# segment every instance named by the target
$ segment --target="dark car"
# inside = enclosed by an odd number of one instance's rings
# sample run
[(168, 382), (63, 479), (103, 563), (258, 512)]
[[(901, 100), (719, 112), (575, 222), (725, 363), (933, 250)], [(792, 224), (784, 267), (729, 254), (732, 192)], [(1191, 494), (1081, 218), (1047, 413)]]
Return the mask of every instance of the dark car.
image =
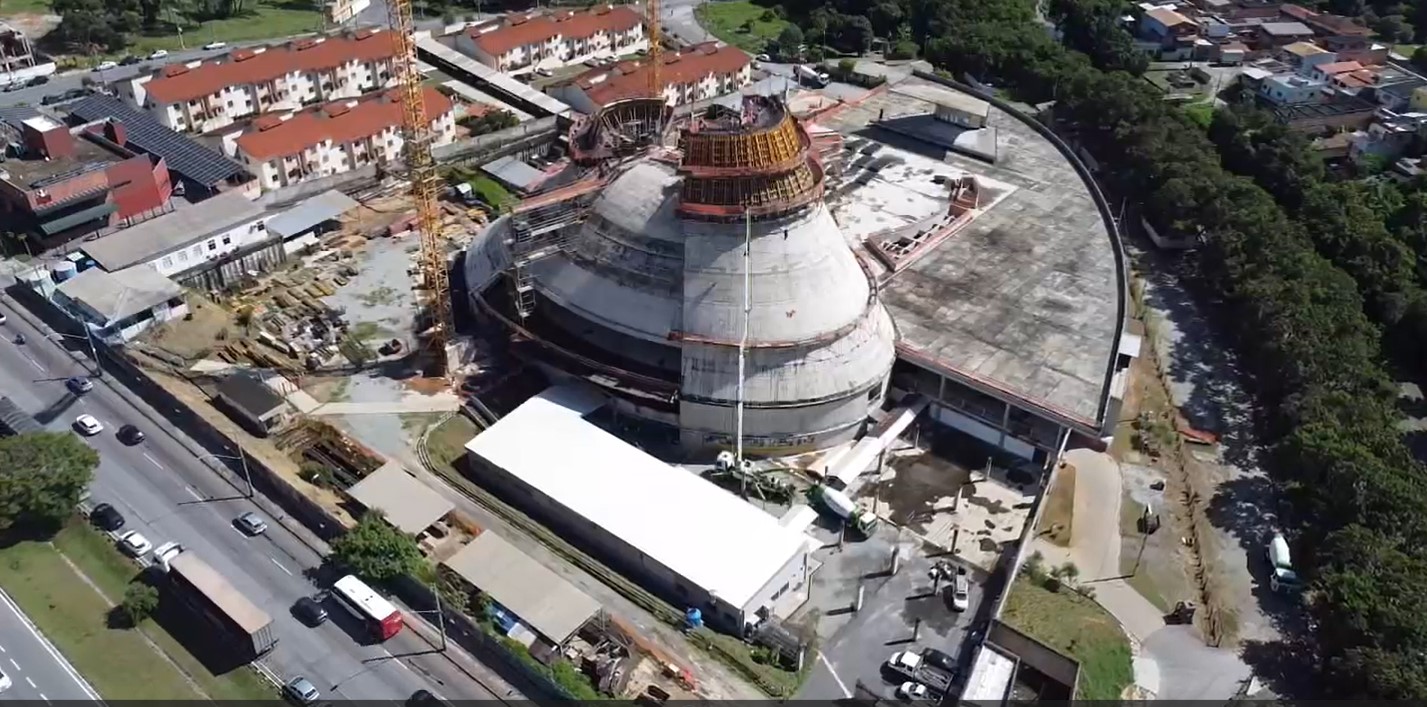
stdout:
[(131, 424), (125, 424), (119, 428), (116, 436), (123, 443), (129, 445), (135, 445), (144, 441), (146, 437), (143, 431)]
[(119, 63), (120, 66), (126, 66), (138, 64), (142, 62), (143, 58), (136, 56), (130, 55), (123, 58)]
[(328, 618), (328, 614), (318, 601), (310, 597), (302, 597), (293, 605), (293, 612), (299, 620), (308, 625), (313, 627), (323, 624)]
[(942, 651), (932, 648), (927, 648), (922, 653), (922, 658), (926, 664), (952, 675), (956, 673), (957, 665), (956, 661), (948, 654)]
[(109, 504), (103, 503), (94, 507), (90, 514), (90, 518), (94, 525), (105, 531), (115, 531), (125, 526), (125, 519), (119, 511)]
[(50, 76), (35, 76), (28, 80), (24, 85), (28, 87), (33, 87), (47, 84), (50, 80)]
[(89, 392), (94, 389), (94, 383), (87, 377), (81, 376), (77, 376), (66, 379), (66, 386), (77, 395), (81, 395)]
[(408, 707), (449, 707), (449, 704), (441, 698), (428, 690), (422, 689), (413, 693), (407, 701)]

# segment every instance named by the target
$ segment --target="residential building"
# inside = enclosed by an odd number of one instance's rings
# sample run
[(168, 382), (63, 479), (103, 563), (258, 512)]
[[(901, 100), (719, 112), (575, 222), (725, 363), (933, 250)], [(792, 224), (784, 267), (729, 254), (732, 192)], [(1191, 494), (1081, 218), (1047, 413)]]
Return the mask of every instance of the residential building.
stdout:
[(1356, 61), (1366, 66), (1385, 64), (1388, 58), (1389, 49), (1386, 45), (1373, 41), (1370, 37), (1354, 36), (1323, 37), (1318, 41), (1323, 47), (1337, 55), (1339, 61)]
[(294, 411), (284, 398), (255, 374), (246, 371), (227, 375), (218, 385), (212, 400), (222, 409), (251, 432), (263, 436), (280, 427), (294, 416)]
[(1319, 64), (1330, 63), (1337, 61), (1337, 56), (1311, 42), (1303, 41), (1289, 44), (1278, 50), (1278, 57), (1296, 71), (1305, 75), (1311, 72), (1311, 68)]
[(1381, 106), (1394, 113), (1402, 113), (1409, 112), (1412, 100), (1418, 89), (1427, 86), (1427, 79), (1413, 76), (1399, 76), (1401, 77), (1385, 78), (1373, 87), (1373, 97)]
[(55, 304), (93, 332), (94, 336), (110, 343), (129, 342), (151, 326), (184, 316), (189, 312), (181, 287), (149, 266), (140, 265), (112, 273), (98, 268), (89, 268), (61, 282), (51, 295)]
[(1377, 107), (1366, 101), (1351, 97), (1339, 97), (1332, 100), (1318, 103), (1303, 103), (1283, 105), (1273, 109), (1274, 116), (1277, 121), (1296, 131), (1312, 134), (1335, 131), (1350, 131), (1363, 129), (1372, 123), (1377, 113)]
[(26, 246), (37, 242), (42, 249), (92, 234), (156, 216), (168, 210), (172, 187), (164, 159), (126, 149), (123, 125), (115, 121), (72, 128), (27, 106), (0, 108), (0, 144), (4, 144), (7, 159), (0, 161), (0, 221), (6, 231), (27, 234)]
[(1199, 35), (1201, 29), (1199, 24), (1177, 11), (1171, 5), (1155, 7), (1145, 12), (1140, 21), (1141, 36), (1160, 43), (1164, 48), (1171, 48), (1183, 42), (1190, 42)]
[(554, 69), (599, 59), (609, 59), (649, 49), (643, 16), (630, 6), (599, 5), (589, 9), (577, 11), (565, 10), (541, 14), (516, 15), (471, 27), (456, 36), (455, 49), (495, 69), (512, 74), (520, 74), (542, 69)]
[(1313, 30), (1315, 34), (1321, 37), (1351, 37), (1368, 38), (1374, 34), (1372, 30), (1346, 17), (1329, 13), (1321, 13), (1293, 4), (1284, 4), (1280, 10), (1284, 18), (1301, 23)]
[(294, 110), (307, 105), (354, 97), (391, 86), (397, 81), (393, 61), (399, 45), (391, 31), (362, 29), (353, 33), (295, 40), (285, 45), (236, 49), (218, 62), (199, 61), (167, 65), (157, 72), (121, 83), (120, 91), (128, 101), (154, 115), (162, 125), (181, 132), (208, 132), (232, 125), (236, 120), (265, 113)]
[(135, 109), (116, 97), (100, 94), (95, 94), (68, 105), (70, 124), (119, 124), (123, 132), (117, 131), (110, 137), (126, 149), (164, 161), (175, 184), (175, 193), (181, 193), (191, 201), (199, 201), (231, 189), (242, 189), (253, 183), (252, 176), (237, 163), (193, 139), (178, 133), (162, 125), (149, 113)]
[(1314, 32), (1301, 22), (1265, 22), (1253, 27), (1257, 48), (1261, 50), (1270, 50), (1284, 47), (1290, 44), (1311, 40), (1314, 36)]
[[(404, 118), (400, 92), (394, 90), (377, 96), (341, 101), (283, 116), (264, 116), (253, 122), (250, 131), (236, 138), (234, 144), (235, 158), (256, 175), (262, 190), (276, 189), (309, 179), (347, 172), (367, 164), (383, 164), (398, 159), (403, 147), (402, 127)], [(424, 106), (433, 137), (432, 146), (448, 145), (456, 138), (455, 111), (452, 100), (436, 89), (427, 86), (424, 90)]]
[[(751, 61), (748, 55), (733, 46), (710, 42), (665, 55), (659, 72), (665, 98), (670, 105), (677, 106), (708, 99), (736, 91), (751, 82)], [(578, 111), (593, 113), (601, 107), (620, 100), (648, 95), (650, 65), (647, 60), (619, 62), (613, 66), (585, 72), (568, 83), (546, 90)]]
[(1279, 74), (1267, 78), (1261, 83), (1258, 93), (1259, 97), (1272, 105), (1279, 106), (1322, 102), (1326, 97), (1325, 91), (1327, 83), (1298, 75)]
[(19, 29), (4, 22), (0, 22), (0, 85), (20, 84), (38, 76), (52, 75), (56, 69), (54, 61), (49, 57), (35, 50), (27, 35)]
[(1340, 74), (1357, 72), (1365, 68), (1357, 61), (1336, 61), (1317, 64), (1311, 67), (1306, 74), (1308, 78), (1330, 84)]
[(1384, 165), (1392, 163), (1402, 157), (1422, 133), (1422, 119), (1427, 119), (1427, 114), (1418, 113), (1401, 116), (1390, 114), (1385, 117), (1381, 115), (1364, 130), (1357, 131), (1351, 134), (1348, 157), (1356, 164), (1361, 164), (1367, 160), (1378, 160)]

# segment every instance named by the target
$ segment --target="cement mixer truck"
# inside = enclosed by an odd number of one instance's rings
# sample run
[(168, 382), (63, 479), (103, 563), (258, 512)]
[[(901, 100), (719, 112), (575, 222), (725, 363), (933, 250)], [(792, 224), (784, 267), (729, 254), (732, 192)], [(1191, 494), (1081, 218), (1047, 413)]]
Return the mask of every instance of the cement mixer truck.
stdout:
[(847, 495), (843, 492), (824, 485), (819, 485), (810, 490), (809, 497), (817, 505), (841, 519), (865, 536), (870, 536), (877, 526), (879, 519), (874, 513), (859, 506)]

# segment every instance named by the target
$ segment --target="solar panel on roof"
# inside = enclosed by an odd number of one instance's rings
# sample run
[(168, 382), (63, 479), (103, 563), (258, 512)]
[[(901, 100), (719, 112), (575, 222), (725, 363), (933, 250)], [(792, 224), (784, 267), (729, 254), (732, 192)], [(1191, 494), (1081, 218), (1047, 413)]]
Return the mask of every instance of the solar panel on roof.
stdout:
[(148, 115), (129, 106), (119, 99), (104, 95), (92, 95), (70, 106), (70, 113), (85, 122), (114, 118), (122, 122), (126, 130), (128, 141), (141, 150), (164, 158), (169, 169), (192, 181), (206, 185), (214, 185), (231, 178), (248, 175), (245, 169), (225, 156), (167, 128)]

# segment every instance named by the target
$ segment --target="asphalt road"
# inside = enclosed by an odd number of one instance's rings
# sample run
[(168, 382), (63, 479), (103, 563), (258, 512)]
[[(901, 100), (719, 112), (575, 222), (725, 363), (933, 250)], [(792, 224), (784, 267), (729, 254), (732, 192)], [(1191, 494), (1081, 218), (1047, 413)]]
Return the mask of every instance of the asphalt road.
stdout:
[(33, 701), (68, 700), (97, 700), (99, 696), (56, 649), (34, 628), (33, 624), (7, 596), (0, 592), (0, 672), (11, 679), (12, 685), (0, 695), (0, 699)]
[(666, 0), (661, 5), (662, 23), (665, 33), (686, 44), (697, 44), (717, 39), (699, 25), (693, 11), (706, 0)]
[[(200, 556), (248, 598), (271, 615), (278, 645), (261, 663), (282, 680), (305, 675), (330, 699), (403, 699), (424, 688), (453, 699), (493, 699), (492, 695), (407, 630), (381, 645), (363, 645), (363, 629), (337, 608), (328, 608), (333, 620), (315, 629), (306, 627), (289, 613), (296, 599), (319, 591), (307, 573), (321, 564), (317, 554), (275, 522), (264, 535), (249, 539), (232, 526), (232, 519), (244, 511), (263, 511), (204, 466), (187, 448), (172, 436), (181, 432), (148, 428), (147, 419), (101, 380), (90, 393), (77, 397), (63, 385), (66, 378), (88, 372), (89, 361), (80, 362), (17, 316), (7, 302), (1, 309), (9, 315), (0, 342), (0, 389), (52, 430), (68, 430), (76, 416), (84, 412), (99, 419), (106, 430), (87, 440), (101, 455), (90, 503), (110, 502), (125, 515), (127, 529), (138, 530), (155, 545), (174, 539)], [(113, 434), (121, 425), (130, 422), (145, 430), (149, 439), (133, 448), (120, 443)], [(22, 331), (29, 343), (16, 345), (12, 337)]]

